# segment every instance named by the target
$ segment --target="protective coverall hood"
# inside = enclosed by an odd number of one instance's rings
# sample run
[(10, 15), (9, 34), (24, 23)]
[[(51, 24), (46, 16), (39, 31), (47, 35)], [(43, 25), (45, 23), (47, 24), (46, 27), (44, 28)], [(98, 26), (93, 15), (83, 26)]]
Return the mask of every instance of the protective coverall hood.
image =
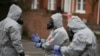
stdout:
[(81, 20), (78, 16), (72, 16), (70, 20), (68, 21), (68, 25), (67, 26), (71, 29), (72, 29), (73, 32), (77, 32), (77, 31), (82, 29), (86, 27), (86, 26)]
[(58, 28), (63, 26), (62, 21), (62, 15), (59, 13), (55, 13), (57, 14), (53, 14), (51, 17), (53, 20), (54, 24), (54, 28)]
[(22, 11), (20, 7), (14, 4), (10, 7), (7, 17), (8, 17), (17, 21), (20, 17), (22, 13)]

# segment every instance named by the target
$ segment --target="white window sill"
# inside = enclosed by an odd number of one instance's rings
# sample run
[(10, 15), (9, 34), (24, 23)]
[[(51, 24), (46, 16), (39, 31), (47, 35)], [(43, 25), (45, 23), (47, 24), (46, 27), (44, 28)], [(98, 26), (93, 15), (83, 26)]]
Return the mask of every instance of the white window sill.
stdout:
[(74, 13), (85, 14), (86, 14), (86, 11), (80, 10), (78, 10)]

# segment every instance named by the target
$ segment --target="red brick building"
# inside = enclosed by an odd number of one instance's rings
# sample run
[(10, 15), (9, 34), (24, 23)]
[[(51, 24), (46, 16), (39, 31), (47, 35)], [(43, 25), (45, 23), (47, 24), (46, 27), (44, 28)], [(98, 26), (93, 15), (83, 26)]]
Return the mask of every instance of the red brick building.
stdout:
[[(41, 9), (45, 9), (49, 10), (54, 11), (58, 9), (60, 9), (65, 12), (70, 13), (72, 13), (78, 15), (83, 21), (88, 22), (87, 24), (92, 22), (93, 23), (96, 25), (96, 24), (100, 24), (100, 19), (99, 21), (100, 17), (100, 7), (99, 9), (100, 5), (100, 1), (99, 3), (100, 0), (97, 0), (97, 2), (93, 5), (95, 5), (94, 8), (94, 14), (93, 12), (94, 18), (93, 16), (94, 19), (91, 18), (93, 17), (91, 17), (93, 10), (92, 12), (92, 8), (93, 6), (91, 4), (92, 0), (29, 0), (31, 1), (30, 6), (32, 10), (36, 9), (34, 10)], [(96, 0), (94, 0), (95, 3)]]
[[(77, 15), (83, 20), (89, 23), (86, 24), (93, 22), (92, 23), (99, 25), (100, 23), (100, 0), (17, 0), (20, 1), (21, 7), (25, 9), (29, 9), (33, 10), (36, 9), (34, 10), (40, 9), (44, 9), (52, 11), (54, 11), (58, 9), (62, 10), (63, 11), (68, 13), (72, 13)], [(91, 5), (92, 1), (95, 1), (93, 2), (97, 1), (94, 5), (94, 9), (93, 7), (94, 11), (93, 13), (92, 9), (93, 5)], [(0, 3), (1, 5), (3, 3), (4, 5), (4, 2)], [(93, 20), (91, 16), (95, 16), (93, 18)], [(6, 6), (4, 7), (8, 7), (10, 6)], [(1, 8), (0, 8), (1, 10), (3, 9)], [(2, 14), (0, 14), (0, 15), (4, 15)], [(11, 0), (6, 0), (9, 1)], [(5, 17), (0, 17), (3, 18)], [(6, 4), (6, 1), (5, 2)]]

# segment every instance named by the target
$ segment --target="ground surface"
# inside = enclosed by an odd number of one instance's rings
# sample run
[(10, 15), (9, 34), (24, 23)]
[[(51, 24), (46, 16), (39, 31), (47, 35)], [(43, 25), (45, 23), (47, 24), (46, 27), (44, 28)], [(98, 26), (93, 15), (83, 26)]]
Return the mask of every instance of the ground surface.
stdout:
[[(34, 47), (34, 43), (32, 41), (28, 40), (25, 40), (24, 38), (23, 43), (26, 55), (27, 56), (46, 56), (43, 54), (45, 54), (43, 50), (39, 49)], [(99, 46), (98, 51), (99, 55), (97, 56), (100, 56), (100, 42), (98, 45), (98, 48)]]

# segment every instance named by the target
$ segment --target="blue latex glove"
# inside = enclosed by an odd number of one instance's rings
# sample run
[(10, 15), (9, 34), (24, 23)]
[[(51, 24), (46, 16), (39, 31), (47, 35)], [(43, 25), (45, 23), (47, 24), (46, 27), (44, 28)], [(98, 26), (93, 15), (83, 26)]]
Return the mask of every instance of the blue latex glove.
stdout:
[(35, 47), (37, 48), (41, 48), (42, 43), (35, 43)]
[(36, 43), (40, 43), (40, 39), (39, 35), (37, 35), (33, 34), (32, 37), (32, 41), (34, 41)]
[(62, 55), (60, 51), (60, 46), (56, 45), (55, 45), (53, 49), (54, 49), (54, 52), (55, 56), (62, 56)]

